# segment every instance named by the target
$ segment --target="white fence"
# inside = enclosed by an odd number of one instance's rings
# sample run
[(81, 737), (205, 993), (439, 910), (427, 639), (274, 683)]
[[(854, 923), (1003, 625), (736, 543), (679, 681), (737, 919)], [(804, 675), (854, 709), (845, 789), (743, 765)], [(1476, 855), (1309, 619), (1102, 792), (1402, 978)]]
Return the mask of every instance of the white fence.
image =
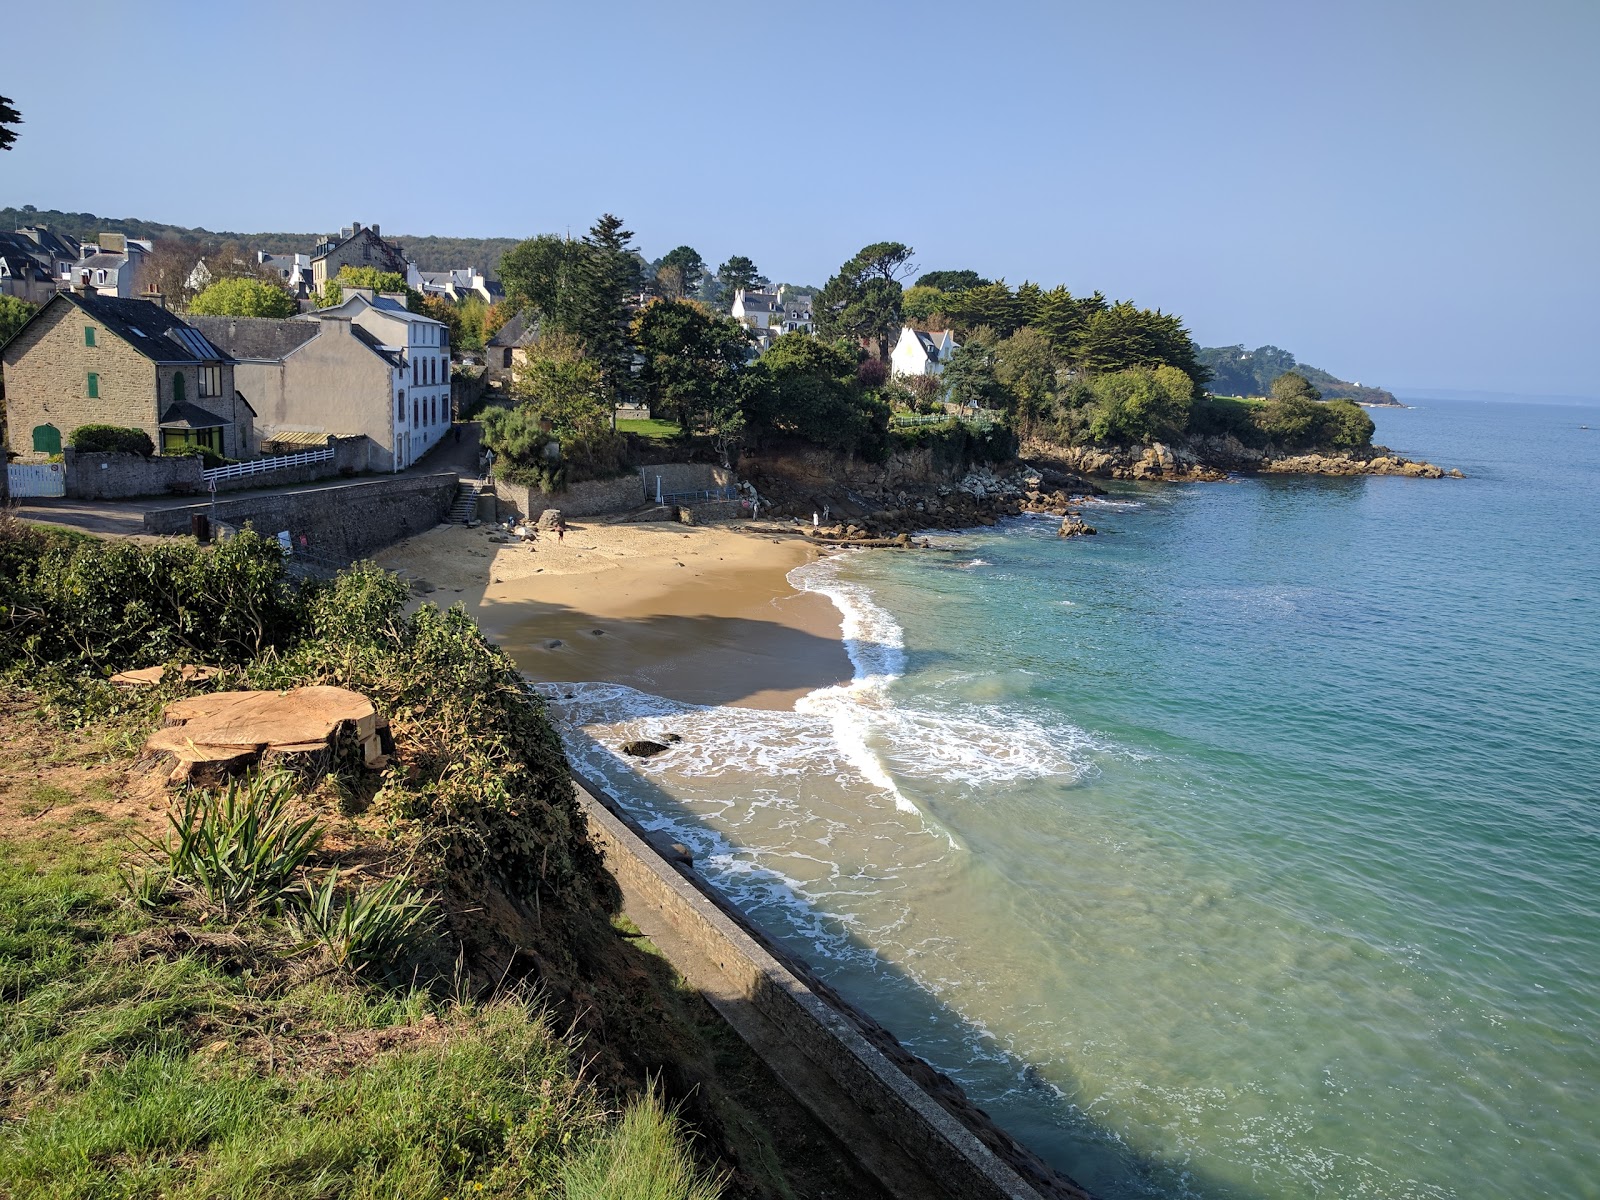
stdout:
[(65, 493), (65, 470), (62, 463), (43, 463), (39, 464), (15, 464), (7, 466), (7, 478), (10, 495), (17, 498), (63, 497)]
[(289, 455), (275, 456), (202, 471), (202, 478), (208, 483), (222, 480), (242, 478), (286, 468), (330, 460), (336, 456), (333, 447)]

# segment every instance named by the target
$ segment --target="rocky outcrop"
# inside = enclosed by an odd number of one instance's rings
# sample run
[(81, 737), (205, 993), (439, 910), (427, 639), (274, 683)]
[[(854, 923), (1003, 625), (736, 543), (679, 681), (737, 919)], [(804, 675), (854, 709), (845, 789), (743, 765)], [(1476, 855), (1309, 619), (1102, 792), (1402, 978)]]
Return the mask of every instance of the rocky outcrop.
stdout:
[(1249, 447), (1230, 434), (1168, 443), (1157, 442), (1145, 445), (1063, 446), (1038, 441), (1024, 445), (1024, 453), (1086, 476), (1143, 481), (1173, 481), (1220, 480), (1237, 473), (1310, 474), (1337, 476), (1374, 475), (1400, 475), (1417, 478), (1463, 477), (1458, 470), (1444, 470), (1430, 463), (1407, 459), (1381, 446), (1357, 450), (1335, 449), (1287, 452), (1270, 445), (1263, 448)]

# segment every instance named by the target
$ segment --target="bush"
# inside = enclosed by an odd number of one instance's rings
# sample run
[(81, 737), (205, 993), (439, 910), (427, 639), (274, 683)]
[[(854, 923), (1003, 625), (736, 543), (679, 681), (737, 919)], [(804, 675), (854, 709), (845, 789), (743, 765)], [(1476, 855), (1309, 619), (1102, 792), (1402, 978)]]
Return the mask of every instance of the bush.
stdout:
[(111, 452), (137, 454), (148, 458), (154, 453), (154, 446), (148, 434), (144, 430), (104, 424), (87, 424), (76, 428), (72, 433), (69, 440), (73, 449), (81, 453)]

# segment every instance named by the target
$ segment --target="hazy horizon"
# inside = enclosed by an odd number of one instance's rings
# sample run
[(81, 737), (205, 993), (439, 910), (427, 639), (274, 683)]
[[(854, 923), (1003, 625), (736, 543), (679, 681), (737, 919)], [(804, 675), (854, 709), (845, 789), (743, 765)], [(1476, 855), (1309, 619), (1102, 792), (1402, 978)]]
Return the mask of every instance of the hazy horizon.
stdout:
[(1018, 5), (983, 15), (943, 2), (906, 10), (818, 1), (796, 19), (693, 6), (616, 5), (601, 18), (556, 5), (476, 6), (453, 23), (422, 3), (281, 4), (264, 11), (178, 2), (136, 17), (106, 0), (66, 0), (13, 13), (17, 45), (45, 49), (71, 29), (115, 33), (102, 69), (74, 72), (48, 52), (15, 56), (0, 88), (24, 115), (15, 149), (0, 155), (0, 201), (244, 232), (335, 229), (355, 218), (391, 230), (479, 238), (583, 230), (604, 210), (623, 217), (650, 258), (686, 242), (713, 264), (747, 253), (770, 278), (820, 283), (864, 243), (895, 239), (916, 247), (916, 264), (1092, 291), (1181, 314), (1200, 345), (1273, 344), (1333, 373), (1398, 390), (1424, 378), (1452, 388), (1575, 394), (1591, 391), (1591, 315), (1600, 296), (1600, 232), (1589, 214), (1600, 187), (1600, 156), (1582, 152), (1600, 115), (1600, 78), (1588, 67), (1600, 42), (1600, 7), (1571, 0), (1540, 0), (1514, 9), (1478, 2), (1360, 3), (1316, 10), (1259, 4)]

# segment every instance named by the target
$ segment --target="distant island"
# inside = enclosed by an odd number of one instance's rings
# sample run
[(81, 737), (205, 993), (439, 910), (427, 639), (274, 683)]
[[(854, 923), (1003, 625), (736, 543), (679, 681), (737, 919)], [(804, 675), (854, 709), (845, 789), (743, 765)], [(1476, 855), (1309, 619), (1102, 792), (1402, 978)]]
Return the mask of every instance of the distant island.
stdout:
[(1242, 344), (1227, 347), (1199, 348), (1197, 358), (1212, 374), (1210, 389), (1214, 394), (1247, 397), (1271, 396), (1274, 380), (1293, 371), (1305, 377), (1321, 394), (1324, 399), (1348, 399), (1360, 405), (1405, 407), (1392, 393), (1386, 390), (1340, 379), (1329, 372), (1298, 362), (1292, 353), (1269, 344), (1248, 351)]

